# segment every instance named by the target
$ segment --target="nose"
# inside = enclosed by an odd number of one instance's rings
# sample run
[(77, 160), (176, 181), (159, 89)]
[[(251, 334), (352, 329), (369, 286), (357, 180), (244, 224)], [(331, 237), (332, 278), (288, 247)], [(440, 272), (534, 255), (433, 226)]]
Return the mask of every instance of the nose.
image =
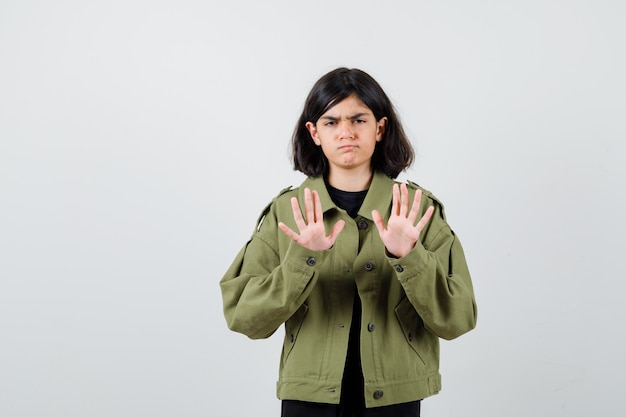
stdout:
[(353, 126), (351, 120), (342, 120), (340, 124), (340, 139), (350, 139), (354, 138), (354, 133)]

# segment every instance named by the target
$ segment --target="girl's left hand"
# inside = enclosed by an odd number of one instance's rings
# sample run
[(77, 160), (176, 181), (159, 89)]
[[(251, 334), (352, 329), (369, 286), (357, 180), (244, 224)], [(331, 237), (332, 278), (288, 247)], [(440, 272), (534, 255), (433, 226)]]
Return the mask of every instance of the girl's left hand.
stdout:
[(433, 206), (428, 207), (421, 219), (416, 223), (419, 212), (422, 193), (419, 189), (416, 191), (410, 211), (409, 210), (408, 192), (406, 184), (394, 184), (393, 189), (392, 208), (387, 227), (385, 227), (384, 221), (380, 213), (376, 209), (372, 213), (373, 219), (382, 240), (388, 252), (393, 256), (399, 258), (403, 257), (409, 253), (414, 247), (419, 238), (421, 232), (431, 218), (434, 210)]

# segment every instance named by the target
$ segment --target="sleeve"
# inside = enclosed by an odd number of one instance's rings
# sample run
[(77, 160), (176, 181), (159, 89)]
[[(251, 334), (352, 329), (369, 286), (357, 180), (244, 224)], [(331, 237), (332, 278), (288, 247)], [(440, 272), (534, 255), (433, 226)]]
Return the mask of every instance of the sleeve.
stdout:
[(451, 340), (471, 330), (476, 326), (477, 316), (477, 308), (471, 278), (460, 241), (444, 220), (443, 207), (435, 203), (436, 210), (422, 242), (418, 242), (413, 250), (404, 257), (399, 259), (389, 258), (407, 297), (429, 330), (443, 339)]
[(273, 334), (279, 326), (290, 318), (306, 300), (317, 280), (319, 269), (326, 256), (328, 251), (311, 251), (292, 241), (285, 235), (279, 244), (281, 238), (274, 203), (260, 217), (254, 234), (237, 255), (220, 282), (225, 317), (228, 327), (232, 330), (244, 334), (253, 339), (266, 338)]

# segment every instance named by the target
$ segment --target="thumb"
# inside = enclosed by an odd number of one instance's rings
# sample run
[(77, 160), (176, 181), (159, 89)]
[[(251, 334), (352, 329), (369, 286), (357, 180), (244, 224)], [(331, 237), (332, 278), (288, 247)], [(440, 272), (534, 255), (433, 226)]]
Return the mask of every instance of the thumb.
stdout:
[(341, 232), (343, 229), (345, 225), (345, 221), (343, 220), (339, 220), (333, 227), (328, 237), (331, 242), (331, 244), (334, 244), (338, 236)]

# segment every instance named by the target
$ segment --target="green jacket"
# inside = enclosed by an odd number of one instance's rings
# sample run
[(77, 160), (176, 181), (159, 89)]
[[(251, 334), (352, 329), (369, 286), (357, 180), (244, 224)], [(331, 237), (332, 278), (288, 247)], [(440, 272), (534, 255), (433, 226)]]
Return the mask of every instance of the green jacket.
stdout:
[[(399, 259), (388, 257), (371, 216), (372, 210), (377, 208), (387, 222), (390, 211), (394, 181), (381, 173), (376, 173), (357, 217), (353, 219), (333, 203), (321, 177), (306, 179), (300, 188), (284, 190), (263, 212), (253, 235), (240, 252), (220, 282), (226, 320), (230, 329), (244, 334), (253, 339), (270, 337), (284, 322), (285, 332), (277, 388), (278, 398), (325, 403), (339, 403), (356, 284), (362, 303), (361, 358), (365, 382), (365, 398), (367, 408), (418, 400), (437, 393), (441, 387), (439, 368), (439, 338), (452, 339), (474, 328), (476, 323), (476, 308), (472, 285), (461, 244), (446, 222), (442, 204), (424, 189), (420, 212), (433, 204), (435, 208), (434, 215), (421, 234), (420, 241), (408, 255)], [(346, 225), (331, 249), (319, 252), (306, 249), (289, 239), (277, 226), (280, 220), (297, 232), (290, 201), (295, 195), (303, 208), (303, 191), (305, 187), (318, 191), (324, 211), (324, 220), (327, 232), (340, 219), (345, 219)], [(417, 187), (410, 182), (409, 189), (411, 200)]]

